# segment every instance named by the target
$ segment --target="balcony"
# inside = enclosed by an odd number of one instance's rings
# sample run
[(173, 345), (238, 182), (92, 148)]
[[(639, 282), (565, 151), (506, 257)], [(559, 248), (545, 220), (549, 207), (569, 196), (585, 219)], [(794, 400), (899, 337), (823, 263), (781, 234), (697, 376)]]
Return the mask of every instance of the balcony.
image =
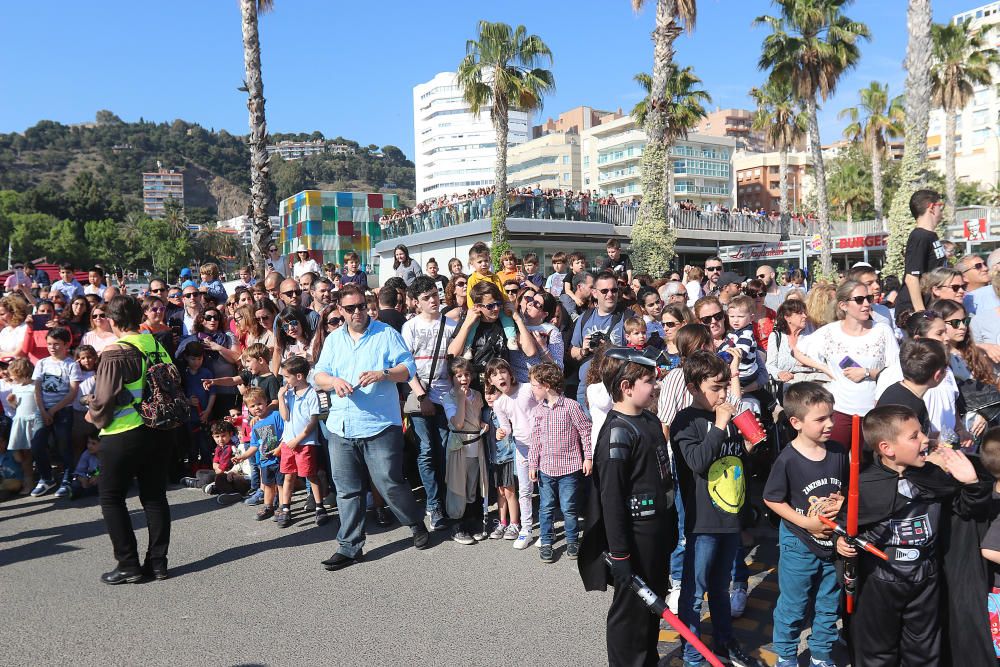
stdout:
[(643, 146), (636, 146), (624, 150), (601, 154), (598, 155), (597, 164), (602, 166), (639, 160), (643, 154)]
[(645, 132), (638, 130), (632, 130), (621, 133), (613, 134), (603, 138), (598, 138), (596, 144), (597, 150), (601, 151), (631, 143), (636, 143), (644, 145), (647, 141)]
[(600, 184), (609, 184), (625, 180), (631, 180), (637, 178), (641, 170), (636, 166), (615, 170), (609, 172), (599, 171), (598, 180)]

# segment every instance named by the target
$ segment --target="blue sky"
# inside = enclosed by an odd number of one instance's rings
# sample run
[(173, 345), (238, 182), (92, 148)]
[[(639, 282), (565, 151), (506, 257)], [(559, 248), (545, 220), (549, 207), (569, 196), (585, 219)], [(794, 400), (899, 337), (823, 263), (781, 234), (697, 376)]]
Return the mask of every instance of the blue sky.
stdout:
[[(329, 0), (276, 0), (276, 10), (260, 19), (267, 117), (271, 132), (320, 131), (330, 138), (340, 135), (367, 144), (394, 144), (413, 157), (412, 87), (441, 71), (454, 70), (479, 19), (522, 24), (545, 40), (553, 51), (557, 91), (546, 100), (542, 118), (581, 104), (603, 109), (630, 108), (641, 97), (631, 76), (651, 68), (655, 0), (639, 14), (632, 11), (629, 0), (583, 0), (573, 3), (513, 0), (491, 2), (420, 0), (388, 0), (357, 3)], [(114, 0), (86, 3), (57, 0), (46, 2), (0, 2), (0, 132), (21, 131), (43, 118), (68, 123), (91, 120), (98, 109), (110, 109), (126, 120), (170, 121), (177, 118), (240, 134), (248, 132), (245, 95), (237, 91), (244, 77), (238, 0), (176, 0), (169, 2)], [(764, 80), (756, 65), (765, 28), (750, 27), (754, 16), (775, 11), (766, 0), (700, 0), (696, 31), (677, 40), (679, 63), (693, 66), (718, 107), (749, 106), (747, 90)], [(856, 102), (856, 91), (874, 79), (890, 84), (893, 95), (903, 91), (906, 32), (904, 0), (861, 0), (848, 8), (848, 15), (867, 24), (873, 33), (859, 66), (842, 80), (837, 95), (825, 104), (820, 118), (823, 143), (841, 138), (837, 111)], [(935, 22), (977, 5), (958, 0), (934, 0)]]

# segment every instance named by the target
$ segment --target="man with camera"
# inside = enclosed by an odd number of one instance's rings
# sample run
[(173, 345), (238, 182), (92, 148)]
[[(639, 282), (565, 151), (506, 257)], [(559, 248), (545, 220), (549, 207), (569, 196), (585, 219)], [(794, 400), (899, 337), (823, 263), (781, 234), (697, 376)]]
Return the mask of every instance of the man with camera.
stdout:
[(623, 322), (626, 315), (619, 306), (619, 297), (620, 289), (614, 273), (602, 270), (597, 276), (592, 287), (592, 295), (596, 305), (586, 311), (576, 320), (571, 341), (571, 357), (581, 363), (579, 373), (580, 382), (577, 392), (577, 400), (582, 406), (586, 405), (585, 393), (587, 385), (585, 380), (594, 352), (603, 344), (610, 341), (614, 345), (621, 345), (623, 340)]

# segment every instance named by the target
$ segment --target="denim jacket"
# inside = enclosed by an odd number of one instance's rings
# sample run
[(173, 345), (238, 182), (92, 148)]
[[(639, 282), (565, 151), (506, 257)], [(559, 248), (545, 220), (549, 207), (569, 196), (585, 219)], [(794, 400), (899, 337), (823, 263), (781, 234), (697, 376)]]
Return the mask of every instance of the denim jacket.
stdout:
[(487, 435), (490, 455), (490, 463), (493, 465), (498, 465), (506, 463), (514, 459), (515, 451), (515, 443), (513, 435), (509, 434), (505, 439), (498, 441), (496, 437), (496, 432), (499, 427), (499, 422), (492, 408), (485, 407), (483, 411), (482, 422), (490, 425)]

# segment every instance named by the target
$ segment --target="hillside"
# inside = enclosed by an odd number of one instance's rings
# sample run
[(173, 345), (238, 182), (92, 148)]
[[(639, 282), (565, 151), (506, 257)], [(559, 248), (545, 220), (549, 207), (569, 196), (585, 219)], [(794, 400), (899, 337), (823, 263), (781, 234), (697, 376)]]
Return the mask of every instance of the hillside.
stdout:
[[(249, 157), (244, 137), (210, 129), (180, 119), (167, 124), (143, 120), (127, 124), (110, 111), (99, 111), (93, 123), (70, 126), (44, 120), (22, 133), (0, 134), (0, 190), (28, 191), (39, 187), (58, 192), (68, 191), (81, 174), (89, 174), (100, 189), (120, 199), (126, 211), (141, 211), (141, 172), (155, 170), (158, 161), (167, 167), (185, 170), (185, 207), (208, 219), (224, 219), (246, 213)], [(289, 162), (273, 156), (271, 166), (273, 192), (276, 202), (304, 188), (334, 188), (397, 193), (406, 201), (413, 201), (415, 181), (413, 164), (395, 146), (365, 146), (339, 137), (331, 141), (356, 147), (355, 154), (341, 155), (325, 154)], [(275, 134), (269, 141), (323, 139), (319, 132), (308, 134)]]

